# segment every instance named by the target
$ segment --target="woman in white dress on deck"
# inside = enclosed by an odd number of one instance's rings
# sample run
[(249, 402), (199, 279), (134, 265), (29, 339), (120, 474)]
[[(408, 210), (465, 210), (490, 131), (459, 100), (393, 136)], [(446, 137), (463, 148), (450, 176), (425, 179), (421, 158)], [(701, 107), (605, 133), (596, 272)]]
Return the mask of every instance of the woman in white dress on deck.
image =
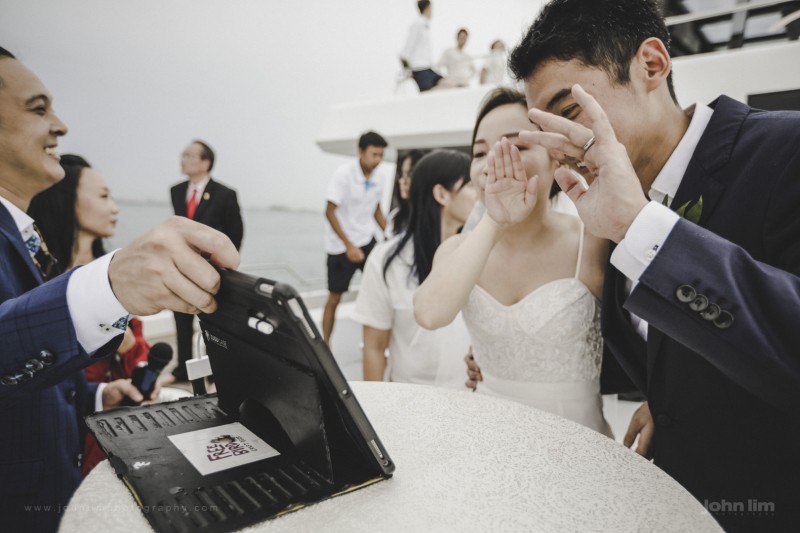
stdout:
[(602, 342), (599, 320), (599, 304), (608, 244), (586, 233), (579, 218), (552, 210), (548, 196), (555, 196), (553, 174), (558, 165), (543, 148), (524, 144), (517, 133), (532, 129), (523, 94), (502, 88), (491, 91), (481, 106), (473, 136), (472, 179), (484, 193), (486, 212), (470, 234), (456, 236), (439, 246), (430, 275), (413, 296), (417, 323), (431, 330), (445, 326), (462, 310), (473, 345), (473, 353), (484, 377), (476, 391), (508, 398), (563, 416), (611, 437), (611, 430), (603, 415), (599, 381), (602, 358)]

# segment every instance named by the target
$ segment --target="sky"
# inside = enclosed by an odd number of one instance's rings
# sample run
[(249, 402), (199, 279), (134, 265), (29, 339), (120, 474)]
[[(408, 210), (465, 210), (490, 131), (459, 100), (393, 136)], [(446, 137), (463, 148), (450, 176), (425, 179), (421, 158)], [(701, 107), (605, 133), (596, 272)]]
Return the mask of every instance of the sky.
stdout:
[[(332, 105), (392, 97), (399, 70), (399, 54), (410, 25), (418, 15), (415, 0), (314, 0), (282, 2), (255, 0), (0, 0), (0, 43), (34, 71), (54, 95), (55, 110), (71, 129), (58, 145), (60, 153), (81, 153), (106, 179), (118, 200), (168, 202), (168, 188), (182, 179), (178, 157), (192, 138), (205, 139), (217, 152), (213, 177), (237, 189), (242, 206), (323, 210), (326, 185), (335, 168), (349, 158), (325, 153), (313, 142), (323, 117)], [(509, 47), (518, 41), (543, 2), (536, 0), (437, 0), (433, 2), (432, 43), (435, 58), (454, 43), (457, 29), (465, 26), (471, 33), (466, 52), (483, 55), (495, 39), (503, 39)]]

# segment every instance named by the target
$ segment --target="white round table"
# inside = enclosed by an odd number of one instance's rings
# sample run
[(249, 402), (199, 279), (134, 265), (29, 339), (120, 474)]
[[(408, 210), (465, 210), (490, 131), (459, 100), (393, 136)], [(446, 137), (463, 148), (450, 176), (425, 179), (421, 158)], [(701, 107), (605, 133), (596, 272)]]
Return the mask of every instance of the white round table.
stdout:
[[(397, 467), (393, 478), (248, 528), (243, 531), (288, 532), (315, 531), (335, 532), (482, 531), (524, 532), (545, 531), (723, 531), (703, 506), (667, 474), (620, 444), (578, 424), (514, 402), (473, 393), (406, 384), (354, 382), (352, 388)], [(61, 523), (60, 532), (96, 531), (123, 532), (151, 531), (149, 524), (106, 460), (88, 476), (71, 501)]]

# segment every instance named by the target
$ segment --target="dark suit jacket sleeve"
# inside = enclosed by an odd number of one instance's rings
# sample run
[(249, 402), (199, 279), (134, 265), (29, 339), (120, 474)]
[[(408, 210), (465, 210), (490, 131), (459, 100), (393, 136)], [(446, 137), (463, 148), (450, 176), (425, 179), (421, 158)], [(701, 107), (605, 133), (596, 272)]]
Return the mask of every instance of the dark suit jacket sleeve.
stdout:
[(230, 189), (228, 192), (222, 223), (224, 225), (222, 230), (230, 239), (237, 249), (240, 249), (243, 237), (243, 222), (236, 192)]
[[(764, 171), (782, 174), (764, 194), (769, 196), (767, 213), (752, 213), (753, 224), (761, 224), (763, 249), (758, 251), (765, 261), (759, 261), (741, 247), (683, 219), (679, 221), (627, 300), (625, 307), (674, 339), (692, 349), (745, 389), (773, 405), (798, 417), (800, 412), (800, 251), (800, 152), (781, 169), (765, 168)], [(721, 329), (677, 298), (677, 288), (687, 284), (733, 315), (734, 321), (730, 327)]]
[[(44, 365), (41, 369), (35, 371), (32, 377), (17, 384), (0, 384), (0, 399), (29, 393), (49, 387), (72, 375), (100, 357), (113, 353), (121, 339), (121, 334), (90, 357), (83, 349), (77, 339), (75, 329), (67, 307), (66, 290), (71, 271), (49, 282), (33, 289), (15, 298), (8, 299), (0, 303), (0, 337), (2, 344), (0, 355), (0, 378), (18, 375), (26, 370), (26, 363), (35, 368)], [(52, 357), (43, 355), (45, 351), (51, 353)], [(2, 272), (0, 277), (6, 277), (8, 273)], [(0, 279), (0, 287), (7, 280)]]
[(87, 391), (84, 406), (83, 415), (85, 416), (91, 414), (95, 412), (96, 402), (96, 396), (99, 383), (87, 383)]
[(174, 214), (180, 216), (185, 216), (186, 212), (185, 197), (188, 186), (188, 182), (181, 182), (170, 188), (170, 196), (173, 208)]

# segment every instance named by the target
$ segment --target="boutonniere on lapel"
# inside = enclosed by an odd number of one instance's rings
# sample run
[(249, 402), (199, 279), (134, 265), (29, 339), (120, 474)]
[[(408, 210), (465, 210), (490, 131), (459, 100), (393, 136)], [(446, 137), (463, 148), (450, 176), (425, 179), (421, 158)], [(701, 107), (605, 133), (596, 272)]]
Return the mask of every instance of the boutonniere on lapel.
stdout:
[(204, 192), (203, 197), (202, 195), (203, 200), (208, 201), (210, 198), (210, 194), (208, 192)]
[[(703, 204), (702, 194), (697, 201), (691, 201), (687, 202), (675, 210), (675, 211), (679, 216), (688, 220), (696, 224), (698, 224), (702, 214)], [(662, 205), (668, 206), (669, 198), (665, 195)]]

